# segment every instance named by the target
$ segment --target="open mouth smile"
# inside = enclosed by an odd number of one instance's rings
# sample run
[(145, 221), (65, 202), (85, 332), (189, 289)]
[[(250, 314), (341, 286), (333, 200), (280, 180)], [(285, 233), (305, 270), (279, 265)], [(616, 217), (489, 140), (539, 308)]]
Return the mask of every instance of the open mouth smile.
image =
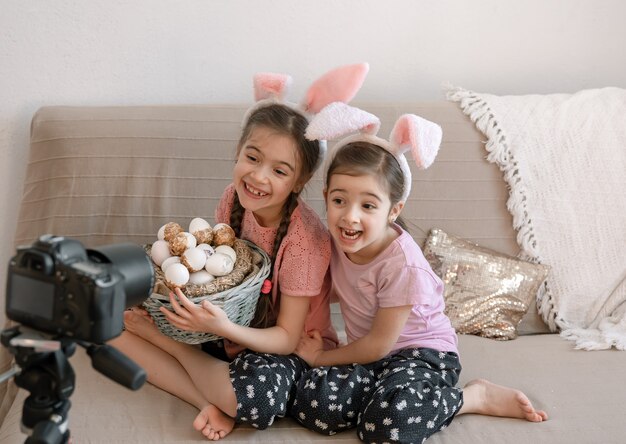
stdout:
[(268, 193), (263, 192), (259, 190), (244, 182), (244, 187), (247, 192), (257, 197), (264, 197), (268, 195)]
[(341, 237), (348, 240), (354, 240), (358, 239), (361, 235), (363, 231), (356, 230), (352, 230), (341, 228), (340, 227)]

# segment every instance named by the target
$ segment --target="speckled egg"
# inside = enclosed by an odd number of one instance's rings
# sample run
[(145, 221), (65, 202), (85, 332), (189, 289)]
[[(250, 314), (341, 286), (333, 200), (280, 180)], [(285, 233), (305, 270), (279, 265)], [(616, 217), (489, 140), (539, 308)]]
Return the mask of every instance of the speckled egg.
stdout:
[(175, 238), (170, 242), (170, 252), (174, 255), (181, 256), (185, 250), (196, 247), (196, 240), (194, 236), (187, 232), (182, 232), (177, 234)]
[(169, 242), (170, 242), (180, 233), (184, 231), (181, 225), (175, 222), (168, 222), (163, 228), (163, 239)]
[(198, 248), (204, 251), (207, 258), (213, 255), (215, 252), (214, 248), (210, 245), (205, 243), (201, 243), (195, 248)]
[(212, 242), (214, 234), (212, 228), (204, 228), (206, 229), (198, 230), (192, 233), (196, 239), (198, 244), (203, 244), (201, 243), (209, 244)]
[(224, 245), (233, 246), (235, 241), (236, 236), (234, 230), (230, 226), (226, 224), (221, 223), (217, 224), (213, 227), (213, 245), (217, 246)]

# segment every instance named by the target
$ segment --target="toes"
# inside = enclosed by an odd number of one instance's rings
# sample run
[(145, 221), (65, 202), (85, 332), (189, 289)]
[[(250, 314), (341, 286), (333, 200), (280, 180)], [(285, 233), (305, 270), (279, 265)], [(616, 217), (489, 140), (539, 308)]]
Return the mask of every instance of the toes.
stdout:
[(204, 408), (196, 417), (193, 422), (193, 427), (198, 431), (200, 431), (207, 427), (208, 419), (208, 414)]

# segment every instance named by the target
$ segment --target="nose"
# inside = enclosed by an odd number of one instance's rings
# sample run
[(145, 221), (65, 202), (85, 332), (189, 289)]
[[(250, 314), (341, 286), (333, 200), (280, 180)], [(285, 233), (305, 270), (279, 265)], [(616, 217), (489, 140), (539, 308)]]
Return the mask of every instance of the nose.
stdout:
[(258, 167), (254, 169), (253, 169), (250, 174), (255, 181), (259, 183), (264, 183), (266, 180), (268, 176), (267, 172), (266, 172), (264, 167)]
[(343, 213), (342, 218), (346, 223), (351, 224), (357, 223), (359, 220), (359, 215), (358, 206), (354, 205), (350, 205), (345, 207), (345, 211)]

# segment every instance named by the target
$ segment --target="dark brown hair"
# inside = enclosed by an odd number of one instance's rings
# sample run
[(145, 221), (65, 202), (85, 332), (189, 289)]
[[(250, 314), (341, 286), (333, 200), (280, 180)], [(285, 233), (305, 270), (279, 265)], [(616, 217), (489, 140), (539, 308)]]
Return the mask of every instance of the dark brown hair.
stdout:
[[(346, 144), (338, 149), (327, 171), (325, 184), (328, 190), (331, 176), (335, 174), (343, 174), (353, 176), (369, 175), (377, 178), (388, 194), (392, 206), (401, 201), (404, 188), (404, 176), (399, 163), (393, 155), (381, 147), (369, 142), (359, 141)], [(406, 224), (399, 216), (395, 222), (406, 230)]]
[[(298, 204), (297, 200), (302, 187), (313, 175), (320, 159), (320, 149), (319, 142), (306, 139), (304, 135), (308, 124), (307, 119), (301, 114), (286, 106), (279, 104), (274, 104), (255, 110), (250, 116), (242, 132), (237, 148), (237, 156), (254, 129), (260, 127), (267, 128), (291, 137), (296, 143), (297, 149), (297, 158), (300, 162), (300, 174), (296, 182), (299, 191), (290, 193), (283, 207), (281, 221), (278, 228), (271, 255), (272, 262), (268, 279), (272, 279), (276, 257), (282, 241), (287, 232), (292, 214)], [(255, 316), (251, 324), (252, 327), (263, 328), (269, 326), (275, 317), (270, 315), (275, 309), (271, 294), (266, 296), (262, 294), (257, 305)], [(240, 203), (237, 195), (235, 192), (232, 212), (230, 218), (230, 224), (238, 238), (241, 233), (241, 226), (245, 210)]]

